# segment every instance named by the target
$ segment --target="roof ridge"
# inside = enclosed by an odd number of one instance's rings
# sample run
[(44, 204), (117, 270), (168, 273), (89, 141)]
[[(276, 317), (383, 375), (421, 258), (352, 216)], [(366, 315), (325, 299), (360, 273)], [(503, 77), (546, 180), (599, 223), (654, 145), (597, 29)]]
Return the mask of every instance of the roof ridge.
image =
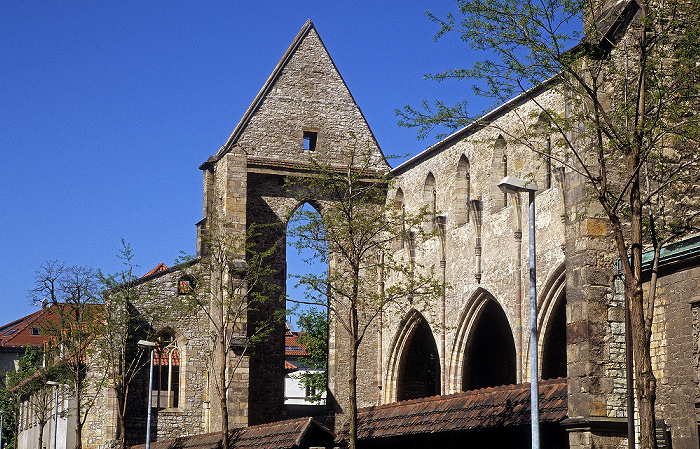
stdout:
[(310, 30), (315, 28), (310, 19), (308, 18), (291, 44), (287, 49), (258, 93), (244, 114), (227, 141), (215, 155), (209, 158), (208, 162), (213, 162), (217, 161), (227, 153), (235, 144), (248, 123), (250, 119), (257, 110), (274, 83), (275, 83), (300, 44), (308, 34)]
[[(525, 383), (505, 385), (458, 392), (445, 395), (437, 395), (426, 397), (388, 403), (363, 408), (357, 411), (368, 411), (383, 410), (419, 403), (434, 402), (452, 399), (462, 396), (477, 396), (491, 394), (495, 392), (520, 390), (525, 391), (529, 388), (530, 382)], [(544, 386), (564, 384), (568, 381), (566, 377), (560, 377), (555, 379), (539, 380), (539, 387)]]

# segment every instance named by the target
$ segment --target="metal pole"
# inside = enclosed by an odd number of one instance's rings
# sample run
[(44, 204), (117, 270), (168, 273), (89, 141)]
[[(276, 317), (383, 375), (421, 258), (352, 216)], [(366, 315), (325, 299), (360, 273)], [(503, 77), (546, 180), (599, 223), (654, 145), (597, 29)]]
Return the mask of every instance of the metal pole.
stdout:
[(152, 397), (153, 375), (153, 364), (154, 360), (153, 353), (153, 348), (150, 348), (150, 363), (149, 376), (148, 399), (147, 424), (146, 435), (146, 449), (150, 449), (151, 433), (151, 425), (152, 403)]
[(531, 423), (532, 445), (532, 449), (539, 449), (540, 445), (539, 430), (539, 412), (538, 389), (538, 346), (537, 323), (537, 306), (536, 283), (535, 238), (535, 191), (529, 190), (529, 251), (530, 273), (530, 358), (531, 362), (530, 367), (531, 399)]
[(58, 384), (56, 384), (55, 387), (55, 403), (54, 424), (54, 442), (53, 449), (57, 449), (57, 436), (58, 414)]

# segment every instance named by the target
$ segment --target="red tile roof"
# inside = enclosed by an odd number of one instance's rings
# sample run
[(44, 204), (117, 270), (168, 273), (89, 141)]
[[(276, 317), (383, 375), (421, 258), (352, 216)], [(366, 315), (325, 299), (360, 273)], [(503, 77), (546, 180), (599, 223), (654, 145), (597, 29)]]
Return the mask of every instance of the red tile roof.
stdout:
[(285, 360), (285, 364), (284, 367), (285, 371), (293, 371), (298, 369), (299, 368), (295, 365)]
[(51, 324), (50, 320), (56, 320), (56, 315), (53, 313), (56, 306), (50, 306), (37, 311), (31, 314), (0, 327), (0, 347), (13, 348), (20, 348), (28, 346), (41, 347), (48, 341), (49, 337), (45, 332), (47, 325)]
[(158, 263), (159, 264), (141, 277), (146, 277), (166, 270), (169, 268), (163, 263), (162, 262)]
[(300, 357), (309, 356), (309, 354), (306, 350), (306, 346), (300, 343), (299, 338), (302, 334), (301, 332), (291, 331), (287, 325), (285, 325), (285, 356), (289, 356)]
[[(307, 448), (311, 446), (330, 446), (333, 441), (333, 434), (312, 418), (306, 417), (295, 419), (248, 427), (234, 430), (231, 437), (229, 449), (282, 449)], [(219, 449), (221, 444), (221, 432), (211, 433), (156, 442), (150, 444), (152, 449)], [(145, 448), (145, 445), (133, 446), (133, 449)]]
[[(489, 428), (522, 425), (530, 422), (530, 383), (489, 388), (448, 395), (418, 399), (365, 408), (358, 411), (358, 439), (379, 438), (464, 430), (478, 428)], [(540, 422), (560, 422), (566, 418), (568, 409), (567, 394), (567, 378), (560, 378), (541, 382), (539, 387), (540, 397)], [(339, 436), (339, 441), (347, 437), (348, 429), (346, 424)]]

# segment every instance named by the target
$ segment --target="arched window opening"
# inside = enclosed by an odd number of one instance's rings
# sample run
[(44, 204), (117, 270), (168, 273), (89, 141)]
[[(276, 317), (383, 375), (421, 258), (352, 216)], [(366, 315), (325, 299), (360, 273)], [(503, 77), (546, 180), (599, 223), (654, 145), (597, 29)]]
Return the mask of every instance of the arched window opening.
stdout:
[(328, 306), (324, 286), (329, 268), (329, 255), (325, 229), (321, 215), (310, 203), (304, 203), (294, 211), (287, 224), (286, 241), (286, 285), (287, 331), (285, 337), (285, 376), (284, 383), (285, 395), (284, 406), (287, 413), (293, 413), (289, 416), (304, 416), (308, 413), (313, 413), (311, 409), (299, 409), (298, 406), (323, 405), (326, 400), (328, 345)]
[(154, 374), (152, 392), (152, 406), (157, 409), (174, 408), (178, 407), (179, 401), (179, 384), (181, 359), (179, 346), (172, 330), (167, 329), (157, 334), (156, 339), (158, 345), (155, 349), (153, 362)]
[(470, 168), (468, 158), (463, 154), (462, 154), (458, 163), (455, 184), (455, 193), (454, 198), (456, 202), (454, 206), (456, 224), (459, 225), (469, 222), (469, 204), (471, 193), (471, 185)]
[(491, 299), (486, 304), (476, 322), (476, 326), (469, 339), (464, 359), (462, 388), (464, 391), (510, 384), (514, 384), (516, 380), (516, 359), (515, 346), (511, 330), (506, 316), (501, 307), (495, 300)]
[(290, 319), (293, 329), (297, 330), (296, 317), (314, 306), (323, 308), (327, 307), (325, 295), (307, 288), (310, 282), (303, 282), (311, 277), (322, 278), (327, 275), (328, 269), (327, 245), (324, 232), (317, 236), (318, 229), (310, 230), (310, 225), (316, 228), (315, 224), (322, 223), (322, 218), (318, 211), (309, 203), (304, 203), (294, 211), (288, 222), (286, 241), (286, 266), (287, 274), (286, 278), (287, 310), (291, 311)]
[(567, 376), (566, 333), (566, 306), (565, 294), (564, 292), (555, 305), (551, 313), (548, 324), (545, 331), (542, 346), (542, 350), (541, 375), (542, 379), (549, 379)]
[(429, 325), (423, 318), (410, 337), (401, 359), (397, 381), (397, 401), (421, 398), (440, 394), (440, 364), (437, 346)]
[(496, 211), (506, 206), (507, 206), (507, 193), (501, 191), (497, 186), (503, 177), (508, 176), (508, 157), (506, 151), (506, 142), (502, 135), (499, 135), (494, 144), (494, 150), (491, 171), (491, 176), (492, 184), (491, 189), (493, 201), (492, 211)]
[(403, 249), (405, 245), (406, 234), (405, 221), (405, 213), (404, 194), (401, 188), (398, 188), (394, 198), (394, 205), (396, 214), (399, 214), (401, 223), (400, 235), (396, 243), (396, 249)]
[(426, 220), (426, 231), (431, 232), (434, 228), (434, 222), (437, 209), (436, 204), (436, 184), (434, 175), (429, 171), (424, 184), (423, 195), (423, 202), (428, 215), (428, 220)]
[(543, 111), (540, 115), (536, 124), (536, 133), (537, 141), (541, 147), (535, 149), (542, 152), (540, 156), (541, 164), (538, 168), (539, 176), (543, 181), (544, 189), (548, 189), (551, 188), (552, 180), (552, 148), (550, 122), (546, 114)]

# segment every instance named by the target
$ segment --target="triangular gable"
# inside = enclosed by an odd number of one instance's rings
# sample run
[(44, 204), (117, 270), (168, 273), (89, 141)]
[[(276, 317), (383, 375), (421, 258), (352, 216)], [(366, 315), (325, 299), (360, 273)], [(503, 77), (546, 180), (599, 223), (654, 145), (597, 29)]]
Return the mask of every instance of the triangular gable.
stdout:
[(216, 162), (238, 145), (245, 150), (249, 158), (259, 158), (303, 164), (305, 156), (301, 150), (302, 136), (304, 131), (319, 132), (319, 150), (313, 157), (331, 162), (328, 157), (330, 152), (350, 145), (350, 132), (357, 136), (357, 145), (369, 146), (376, 155), (380, 165), (385, 165), (385, 160), (373, 134), (311, 21), (307, 20), (239, 122), (226, 143), (209, 162)]

